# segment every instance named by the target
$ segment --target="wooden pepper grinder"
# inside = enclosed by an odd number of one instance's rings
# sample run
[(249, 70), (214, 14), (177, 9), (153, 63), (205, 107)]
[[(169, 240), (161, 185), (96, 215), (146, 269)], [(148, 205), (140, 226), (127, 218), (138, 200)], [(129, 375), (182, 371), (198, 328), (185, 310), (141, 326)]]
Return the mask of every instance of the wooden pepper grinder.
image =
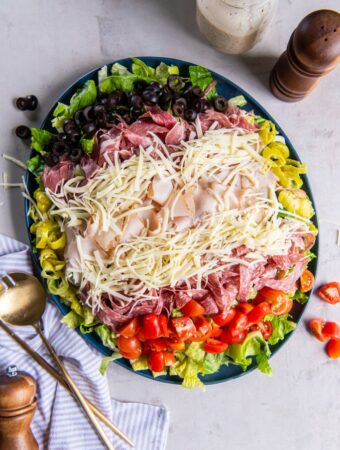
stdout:
[(23, 372), (18, 372), (16, 366), (9, 366), (6, 373), (0, 374), (0, 450), (38, 450), (38, 445), (31, 431), (30, 426), (36, 407), (36, 382), (31, 376)]
[(270, 86), (273, 94), (281, 100), (292, 102), (299, 101), (311, 92), (318, 84), (322, 76), (335, 69), (340, 59), (340, 15), (337, 11), (329, 10), (319, 10), (313, 12), (305, 17), (300, 23), (293, 33), (289, 41), (287, 49), (281, 56), (272, 70), (270, 77)]

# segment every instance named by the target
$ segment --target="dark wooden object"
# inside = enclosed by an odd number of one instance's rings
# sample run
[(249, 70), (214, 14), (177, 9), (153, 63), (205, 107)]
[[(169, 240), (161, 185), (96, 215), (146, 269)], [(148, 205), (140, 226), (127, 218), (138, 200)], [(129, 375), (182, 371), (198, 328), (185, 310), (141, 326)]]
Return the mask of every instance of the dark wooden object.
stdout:
[(273, 94), (281, 100), (292, 102), (299, 101), (307, 95), (316, 87), (320, 80), (320, 78), (335, 69), (340, 60), (340, 14), (332, 10), (319, 10), (313, 12), (305, 17), (299, 24), (293, 33), (289, 41), (287, 49), (280, 57), (273, 69), (270, 76), (270, 86)]
[(30, 426), (36, 407), (36, 384), (33, 378), (29, 375), (23, 372), (17, 372), (15, 366), (11, 366), (6, 373), (0, 373), (0, 450), (38, 450), (38, 445), (31, 431)]

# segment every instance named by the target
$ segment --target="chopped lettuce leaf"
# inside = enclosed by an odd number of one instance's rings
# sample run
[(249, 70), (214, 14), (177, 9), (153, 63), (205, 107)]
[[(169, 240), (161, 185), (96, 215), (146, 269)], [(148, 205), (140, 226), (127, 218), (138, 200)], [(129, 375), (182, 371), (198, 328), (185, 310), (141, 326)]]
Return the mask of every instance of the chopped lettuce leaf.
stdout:
[(148, 357), (144, 356), (139, 358), (138, 359), (131, 362), (131, 367), (132, 365), (133, 370), (137, 371), (146, 370), (148, 369), (148, 365), (147, 358)]
[(53, 112), (52, 126), (58, 130), (60, 132), (62, 132), (63, 128), (64, 121), (68, 118), (70, 118), (70, 110), (69, 106), (59, 102)]
[(179, 310), (175, 308), (172, 311), (171, 316), (175, 318), (178, 317), (183, 317), (183, 313)]
[(97, 96), (97, 88), (95, 82), (92, 80), (88, 80), (72, 97), (70, 101), (69, 112), (71, 117), (79, 110), (95, 103)]
[(92, 155), (91, 154), (93, 150), (94, 138), (88, 139), (82, 137), (80, 141), (82, 148), (85, 154), (90, 155)]
[(116, 349), (114, 334), (113, 333), (107, 325), (101, 324), (102, 325), (97, 325), (94, 329), (94, 330), (100, 338), (104, 346), (106, 346), (112, 349)]
[(298, 301), (297, 302), (303, 305), (304, 304), (308, 301), (309, 297), (308, 294), (301, 292), (298, 288), (291, 299)]
[(202, 347), (201, 343), (197, 342), (193, 342), (188, 345), (188, 346), (184, 352), (187, 357), (191, 359), (197, 363), (203, 363), (204, 358), (205, 356), (205, 352), (202, 348)]
[(98, 72), (98, 87), (104, 79), (108, 77), (108, 68), (105, 64)]
[(116, 63), (112, 65), (111, 70), (111, 74), (114, 75), (131, 75), (131, 72), (124, 66), (118, 63)]
[(288, 314), (283, 316), (267, 315), (265, 318), (266, 321), (270, 321), (272, 325), (273, 329), (272, 336), (268, 340), (269, 345), (274, 345), (280, 341), (284, 339), (285, 335), (289, 333), (295, 329), (296, 323), (288, 319), (290, 316)]
[(132, 65), (132, 73), (142, 78), (146, 78), (150, 77), (151, 78), (155, 78), (155, 69), (149, 66), (139, 59), (137, 58), (132, 57), (133, 64)]
[(31, 128), (31, 148), (35, 150), (39, 153), (44, 152), (44, 148), (49, 144), (54, 135), (48, 131), (37, 128)]
[(224, 354), (225, 353), (214, 354), (210, 353), (206, 353), (203, 363), (202, 373), (207, 374), (209, 374), (217, 372), (221, 366), (221, 365), (226, 364), (228, 364), (228, 361)]
[(61, 320), (61, 322), (69, 327), (69, 328), (74, 329), (80, 326), (80, 325), (83, 321), (83, 318), (75, 312), (74, 311), (70, 311), (69, 313), (64, 316)]
[(153, 377), (156, 378), (160, 376), (167, 375), (167, 371), (165, 370), (161, 372), (152, 372)]
[(170, 75), (177, 75), (179, 74), (179, 70), (178, 66), (172, 65), (169, 66), (163, 62), (162, 62), (156, 67), (155, 72), (155, 74), (158, 81), (162, 84), (166, 84), (167, 80)]
[(112, 361), (123, 358), (122, 357), (122, 355), (118, 353), (113, 353), (111, 356), (105, 357), (102, 359), (99, 370), (101, 374), (101, 375), (105, 375), (106, 372), (108, 368), (109, 363)]
[(311, 261), (316, 258), (317, 258), (316, 254), (309, 250), (306, 252), (305, 252), (304, 256), (310, 260), (308, 261)]
[[(203, 91), (214, 81), (211, 72), (207, 69), (201, 66), (189, 66), (189, 71), (190, 79), (193, 85), (195, 86), (199, 86), (202, 90)], [(217, 91), (215, 87), (211, 89), (207, 96), (209, 100), (216, 96), (217, 95)]]
[(37, 176), (36, 177), (40, 175), (44, 169), (44, 162), (40, 155), (38, 154), (26, 161), (27, 170), (28, 169), (33, 175)]
[(273, 375), (272, 374), (272, 369), (270, 365), (268, 360), (268, 356), (263, 352), (257, 355), (256, 356), (256, 362), (259, 370), (265, 374), (269, 376)]
[(228, 102), (239, 107), (242, 107), (246, 105), (247, 103), (247, 101), (243, 95), (240, 95), (233, 97), (228, 100)]
[(136, 75), (128, 73), (129, 74), (117, 75), (113, 75), (106, 78), (100, 84), (99, 88), (102, 93), (107, 93), (109, 94), (116, 90), (120, 90), (126, 92), (131, 92), (133, 89), (134, 83), (137, 79)]

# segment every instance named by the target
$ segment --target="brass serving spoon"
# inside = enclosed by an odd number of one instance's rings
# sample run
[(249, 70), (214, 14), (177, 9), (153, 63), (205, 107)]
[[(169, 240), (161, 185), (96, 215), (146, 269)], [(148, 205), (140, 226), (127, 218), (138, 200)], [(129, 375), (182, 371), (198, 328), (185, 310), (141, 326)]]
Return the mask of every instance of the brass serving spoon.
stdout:
[(0, 319), (11, 325), (18, 326), (25, 326), (29, 325), (33, 326), (45, 345), (61, 372), (75, 398), (76, 398), (107, 449), (114, 450), (114, 448), (108, 437), (98, 422), (90, 407), (72, 379), (69, 373), (43, 333), (40, 324), (40, 320), (44, 312), (46, 305), (46, 294), (44, 289), (38, 279), (25, 273), (16, 272), (4, 275), (0, 281)]

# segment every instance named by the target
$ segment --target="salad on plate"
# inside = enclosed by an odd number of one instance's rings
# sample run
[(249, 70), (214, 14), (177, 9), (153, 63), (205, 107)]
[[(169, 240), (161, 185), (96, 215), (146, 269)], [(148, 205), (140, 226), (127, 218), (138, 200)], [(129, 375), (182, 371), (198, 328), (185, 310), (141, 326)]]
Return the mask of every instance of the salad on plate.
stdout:
[(311, 220), (314, 214), (312, 203), (304, 190), (301, 175), (306, 173), (306, 165), (292, 158), (283, 137), (277, 133), (274, 123), (242, 108), (247, 102), (243, 95), (227, 99), (218, 94), (218, 86), (211, 73), (201, 66), (189, 66), (187, 73), (180, 73), (178, 66), (162, 63), (154, 68), (133, 57), (131, 70), (117, 63), (99, 70), (97, 81), (89, 80), (73, 95), (68, 104), (58, 103), (53, 114), (53, 132), (42, 129), (31, 129), (33, 154), (27, 162), (28, 170), (34, 174), (38, 188), (29, 196), (32, 242), (50, 293), (57, 295), (71, 309), (62, 322), (85, 333), (95, 332), (113, 354), (102, 363), (103, 372), (111, 359), (126, 358), (134, 370), (151, 370), (155, 377), (167, 373), (180, 377), (185, 387), (202, 387), (205, 374), (216, 373), (223, 365), (236, 364), (245, 371), (254, 360), (262, 373), (271, 374), (269, 362), (272, 347), (296, 327), (290, 314), (295, 302), (305, 303), (313, 284), (313, 275), (308, 269), (317, 232)]

